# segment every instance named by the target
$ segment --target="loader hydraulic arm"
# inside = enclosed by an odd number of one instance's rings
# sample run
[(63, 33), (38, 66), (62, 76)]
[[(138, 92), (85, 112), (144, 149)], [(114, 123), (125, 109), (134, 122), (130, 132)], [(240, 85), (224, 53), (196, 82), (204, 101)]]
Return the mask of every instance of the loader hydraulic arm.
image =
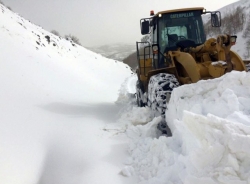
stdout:
[(217, 41), (216, 47), (218, 54), (218, 59), (222, 61), (226, 61), (226, 55), (228, 55), (230, 51), (232, 44), (231, 46), (230, 38), (232, 38), (228, 35), (219, 35), (217, 38), (216, 43)]
[[(230, 35), (220, 35), (217, 37), (216, 44), (216, 49), (218, 53), (218, 60), (221, 61), (226, 61), (227, 65), (227, 69), (226, 72), (229, 72), (233, 70), (233, 63), (231, 61), (230, 50), (232, 45), (235, 43), (236, 39), (236, 37), (235, 36), (231, 37)], [(235, 38), (235, 40), (231, 40), (233, 39), (231, 38)], [(233, 42), (231, 41), (235, 41)]]

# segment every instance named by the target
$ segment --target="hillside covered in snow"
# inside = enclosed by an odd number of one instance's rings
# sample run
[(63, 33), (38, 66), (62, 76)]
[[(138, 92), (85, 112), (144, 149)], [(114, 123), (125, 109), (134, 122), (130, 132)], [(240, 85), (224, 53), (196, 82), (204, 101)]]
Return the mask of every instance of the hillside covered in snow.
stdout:
[(1, 74), (0, 83), (1, 87), (0, 94), (0, 184), (132, 184), (232, 184), (250, 184), (250, 73), (233, 71), (220, 78), (182, 86), (174, 89), (166, 113), (166, 119), (173, 133), (172, 137), (162, 136), (156, 127), (158, 123), (162, 121), (161, 117), (154, 117), (149, 107), (137, 107), (134, 99), (136, 76), (126, 64), (103, 57), (72, 42), (56, 36), (26, 20), (0, 4), (0, 33), (1, 39), (0, 66)]
[(250, 1), (246, 0), (240, 0), (236, 2), (228, 5), (218, 10), (219, 11), (221, 12), (221, 17), (222, 21), (221, 23), (221, 27), (217, 28), (212, 28), (211, 25), (210, 20), (210, 16), (205, 15), (203, 18), (205, 29), (207, 36), (207, 38), (214, 37), (219, 34), (226, 34), (235, 35), (237, 36), (237, 40), (236, 45), (231, 48), (235, 51), (244, 59), (250, 60), (250, 6)]
[(63, 184), (98, 183), (102, 177), (102, 183), (120, 183), (131, 180), (119, 174), (126, 156), (126, 139), (117, 138), (105, 128), (106, 124), (114, 122), (117, 118), (120, 108), (115, 103), (118, 96), (121, 83), (128, 77), (132, 75), (129, 67), (123, 63), (108, 59), (62, 38), (58, 37), (26, 20), (0, 4), (0, 33), (1, 39), (0, 46), (1, 50), (0, 55), (1, 76), (0, 81), (0, 99), (1, 103), (0, 108), (0, 184)]
[(101, 46), (86, 48), (96, 53), (101, 54), (101, 55), (114, 60), (121, 61), (122, 61), (132, 53), (136, 50), (135, 44), (133, 45), (126, 44), (122, 43), (116, 43), (118, 44), (107, 45), (103, 45)]

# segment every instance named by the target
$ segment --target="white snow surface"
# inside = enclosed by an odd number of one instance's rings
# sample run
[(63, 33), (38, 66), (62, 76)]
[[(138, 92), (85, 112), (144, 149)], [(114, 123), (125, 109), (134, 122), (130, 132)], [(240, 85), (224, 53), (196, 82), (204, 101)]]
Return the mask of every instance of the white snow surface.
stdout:
[[(103, 57), (77, 45), (73, 46), (71, 42), (58, 37), (27, 21), (12, 12), (0, 4), (0, 33), (1, 37), (0, 48), (0, 87), (0, 126), (0, 184), (76, 184), (83, 183), (90, 184), (101, 183), (105, 184), (116, 183), (121, 183), (125, 180), (133, 184), (132, 178), (126, 178), (119, 174), (127, 154), (127, 139), (125, 135), (116, 136), (106, 128), (106, 124), (115, 122), (119, 114), (120, 107), (114, 104), (118, 97), (120, 87), (122, 82), (131, 75), (131, 70), (127, 65)], [(50, 36), (50, 42), (44, 37)]]
[(134, 95), (135, 89), (136, 76), (126, 64), (105, 58), (71, 42), (58, 37), (27, 21), (0, 4), (0, 31), (1, 39), (0, 66), (1, 74), (0, 83), (1, 87), (0, 94), (0, 184), (129, 184), (201, 184), (250, 184), (250, 73), (244, 72), (232, 72), (214, 80), (200, 81), (196, 84), (184, 85), (173, 90), (166, 114), (166, 120), (173, 133), (172, 137), (161, 136), (156, 127), (158, 123), (162, 121), (161, 117), (154, 117), (149, 107), (136, 107)]
[(250, 78), (250, 73), (235, 71), (215, 80), (199, 81), (198, 83), (182, 86), (174, 89), (166, 113), (166, 120), (173, 133), (173, 137), (167, 137), (161, 136), (155, 131), (157, 124), (161, 121), (160, 117), (154, 119), (146, 125), (142, 126), (130, 127), (127, 132), (131, 140), (129, 148), (130, 156), (123, 171), (127, 176), (138, 175), (140, 184), (151, 184), (156, 183), (163, 184), (167, 183), (176, 184), (197, 184), (201, 183), (212, 184), (233, 183), (246, 184), (250, 184)]
[[(237, 40), (235, 45), (233, 46), (232, 46), (231, 50), (235, 51), (236, 53), (242, 57), (242, 59), (246, 60), (250, 60), (249, 52), (248, 43), (247, 44), (248, 39), (244, 38), (243, 35), (244, 30), (247, 29), (247, 24), (245, 24), (245, 27), (240, 32), (234, 33), (233, 34), (237, 36)], [(235, 2), (227, 5), (217, 10), (221, 12), (221, 15), (222, 19), (225, 15), (229, 15), (232, 11), (235, 11), (237, 7), (244, 8), (243, 10), (245, 14), (246, 18), (246, 22), (250, 21), (249, 16), (250, 18), (250, 1), (248, 0), (239, 0)], [(208, 14), (204, 15), (203, 16), (203, 21), (206, 22), (210, 21), (210, 15)], [(216, 37), (217, 35), (216, 35), (211, 36), (217, 38)], [(228, 34), (226, 32), (222, 34)], [(206, 38), (209, 38), (210, 36), (209, 37)]]

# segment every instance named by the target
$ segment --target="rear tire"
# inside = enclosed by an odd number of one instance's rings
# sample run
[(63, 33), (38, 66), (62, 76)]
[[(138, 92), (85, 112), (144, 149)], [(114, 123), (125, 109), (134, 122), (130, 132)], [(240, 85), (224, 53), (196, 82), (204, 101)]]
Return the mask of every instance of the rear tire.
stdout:
[(148, 88), (148, 105), (155, 113), (155, 115), (160, 115), (164, 116), (165, 115), (166, 107), (167, 103), (169, 102), (172, 90), (180, 85), (176, 77), (172, 74), (163, 73), (159, 73), (159, 74), (152, 76), (151, 77), (149, 81)]
[(139, 81), (137, 81), (136, 84), (136, 95), (137, 103), (138, 107), (144, 107), (145, 105), (145, 103), (143, 101), (143, 92)]
[(248, 64), (246, 64), (247, 73), (248, 72), (250, 72), (250, 63)]

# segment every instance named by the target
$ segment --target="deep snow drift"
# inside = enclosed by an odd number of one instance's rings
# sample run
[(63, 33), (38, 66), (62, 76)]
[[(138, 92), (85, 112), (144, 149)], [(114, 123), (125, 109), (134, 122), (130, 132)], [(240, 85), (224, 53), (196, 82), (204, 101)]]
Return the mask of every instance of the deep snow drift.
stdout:
[(157, 125), (161, 120), (159, 117), (154, 119), (146, 125), (130, 126), (127, 124), (144, 124), (143, 120), (140, 122), (134, 120), (140, 113), (144, 120), (152, 118), (149, 108), (141, 108), (131, 107), (132, 110), (123, 116), (123, 125), (128, 126), (127, 134), (131, 139), (129, 149), (131, 156), (127, 161), (127, 165), (123, 170), (123, 174), (129, 176), (138, 175), (140, 183), (152, 183), (195, 184), (204, 183), (208, 184), (225, 183), (238, 183), (245, 184), (250, 183), (250, 81), (250, 73), (242, 72), (232, 72), (220, 78), (206, 81), (201, 81), (195, 84), (185, 85), (174, 89), (166, 113), (166, 119), (173, 133), (172, 137), (159, 136), (155, 130)]

